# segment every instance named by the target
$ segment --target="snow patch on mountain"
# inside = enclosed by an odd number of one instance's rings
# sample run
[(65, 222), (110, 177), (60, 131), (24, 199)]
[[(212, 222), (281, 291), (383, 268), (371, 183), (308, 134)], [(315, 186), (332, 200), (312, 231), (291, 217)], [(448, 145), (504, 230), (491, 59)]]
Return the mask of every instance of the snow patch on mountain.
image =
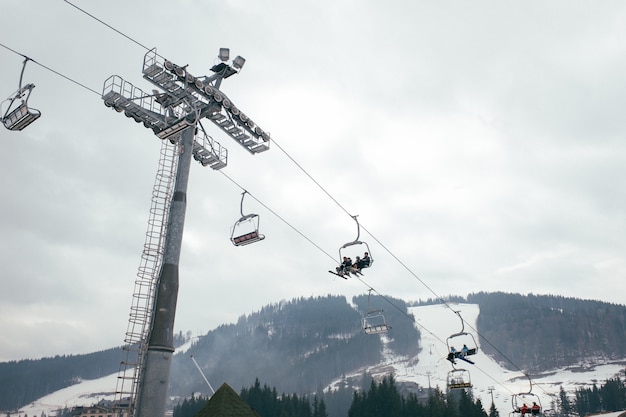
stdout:
[[(414, 357), (399, 356), (386, 347), (393, 333), (393, 323), (389, 323), (392, 328), (386, 335), (382, 335), (384, 345), (382, 362), (366, 370), (376, 378), (381, 378), (392, 373), (397, 383), (407, 382), (417, 384), (423, 387), (438, 387), (445, 392), (447, 388), (448, 373), (454, 369), (452, 365), (446, 358), (448, 351), (447, 341), (450, 336), (462, 332), (473, 334), (474, 339), (478, 344), (479, 338), (475, 331), (480, 307), (476, 304), (455, 304), (449, 304), (452, 309), (444, 304), (414, 307), (409, 307), (409, 313), (415, 317), (415, 323), (421, 334), (420, 353)], [(592, 386), (594, 383), (600, 385), (605, 381), (623, 372), (623, 364), (590, 363), (588, 358), (584, 366), (574, 369), (557, 369), (531, 381), (533, 386), (522, 372), (504, 369), (496, 361), (484, 354), (478, 345), (478, 353), (470, 357), (475, 365), (457, 360), (456, 369), (466, 371), (472, 385), (474, 398), (479, 398), (487, 410), (490, 406), (492, 399), (501, 414), (512, 411), (512, 397), (517, 394), (531, 392), (539, 397), (544, 409), (553, 409), (561, 387), (571, 395), (578, 388)], [(346, 377), (359, 377), (366, 369), (360, 369)], [(466, 323), (463, 329), (461, 320), (455, 312), (456, 310)], [(457, 342), (457, 338), (452, 338), (450, 343)], [(336, 385), (331, 383), (330, 389)]]

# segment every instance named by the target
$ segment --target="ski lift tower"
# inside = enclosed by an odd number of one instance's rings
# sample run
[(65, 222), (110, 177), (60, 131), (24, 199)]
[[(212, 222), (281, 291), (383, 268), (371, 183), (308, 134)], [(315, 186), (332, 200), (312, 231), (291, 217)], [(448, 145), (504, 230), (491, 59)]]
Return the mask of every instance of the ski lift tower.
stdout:
[[(230, 62), (229, 50), (221, 47), (218, 58), (220, 62), (211, 68), (212, 74), (208, 76), (194, 77), (185, 66), (179, 66), (157, 54), (156, 48), (146, 52), (143, 65), (143, 77), (159, 89), (148, 95), (117, 75), (105, 80), (102, 97), (105, 105), (144, 125), (163, 141), (159, 171), (153, 194), (153, 205), (143, 258), (150, 260), (140, 266), (124, 349), (133, 352), (121, 365), (116, 392), (116, 399), (124, 400), (127, 407), (123, 412), (120, 405), (118, 416), (125, 414), (129, 417), (164, 417), (173, 345), (173, 330), (179, 283), (179, 264), (186, 207), (186, 196), (189, 172), (192, 157), (203, 165), (217, 170), (227, 166), (227, 151), (206, 134), (200, 122), (205, 119), (210, 120), (253, 155), (269, 149), (270, 136), (239, 110), (219, 88), (223, 80), (239, 72), (246, 61), (240, 55)], [(158, 203), (155, 209), (155, 194)]]

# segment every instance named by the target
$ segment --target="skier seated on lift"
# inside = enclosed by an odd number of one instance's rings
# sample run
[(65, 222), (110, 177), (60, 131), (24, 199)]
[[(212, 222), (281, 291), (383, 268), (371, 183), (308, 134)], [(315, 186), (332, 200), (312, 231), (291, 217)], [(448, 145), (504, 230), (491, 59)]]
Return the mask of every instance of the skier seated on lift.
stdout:
[(534, 417), (535, 416), (539, 415), (541, 407), (535, 402), (533, 402), (533, 404), (531, 407), (531, 413)]
[(351, 272), (355, 274), (362, 274), (361, 271), (362, 268), (367, 267), (364, 263), (362, 259), (358, 256), (356, 256), (356, 260), (351, 267), (350, 273)]
[(366, 268), (370, 266), (371, 260), (367, 251), (366, 253), (365, 251), (364, 256), (361, 260), (361, 265), (359, 268), (359, 269)]
[(461, 357), (465, 357), (467, 356), (469, 351), (468, 347), (464, 344), (461, 350)]
[(446, 359), (454, 364), (456, 363), (455, 360), (456, 357), (458, 352), (456, 350), (453, 345), (452, 347), (451, 345), (450, 350)]
[(520, 413), (521, 413), (522, 416), (526, 416), (524, 415), (529, 412), (529, 410), (528, 406), (524, 403), (522, 407), (520, 409), (519, 407), (514, 411)]
[(352, 261), (350, 257), (344, 256), (343, 258), (343, 262), (337, 267), (336, 268), (337, 274), (342, 275), (347, 275), (351, 272), (352, 266)]
[(360, 273), (361, 269), (369, 267), (370, 263), (370, 259), (368, 254), (366, 251), (363, 258), (361, 258), (358, 256), (356, 257), (356, 261), (353, 266), (354, 269)]

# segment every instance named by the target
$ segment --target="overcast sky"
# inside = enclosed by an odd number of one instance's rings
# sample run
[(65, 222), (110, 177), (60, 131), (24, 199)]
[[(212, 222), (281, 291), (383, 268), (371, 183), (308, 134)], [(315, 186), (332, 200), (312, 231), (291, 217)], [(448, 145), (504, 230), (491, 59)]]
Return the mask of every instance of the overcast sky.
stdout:
[[(221, 173), (194, 163), (191, 168), (175, 330), (201, 334), (268, 304), (299, 297), (340, 294), (350, 298), (369, 289), (409, 301), (482, 291), (554, 294), (623, 304), (626, 292), (625, 133), (626, 5), (620, 1), (333, 1), (96, 1), (74, 0), (79, 7), (198, 76), (209, 74), (221, 46), (247, 59), (242, 72), (224, 81), (221, 89), (275, 140), (268, 152), (251, 155), (207, 120), (202, 123), (214, 139), (229, 149), (228, 166), (222, 171), (257, 198), (244, 201), (244, 213), (259, 213), (265, 241), (237, 248), (229, 242), (230, 228), (240, 216), (241, 189)], [(0, 43), (88, 87), (84, 88), (32, 62), (27, 65), (23, 81), (36, 84), (29, 103), (44, 115), (20, 133), (0, 129), (0, 180), (4, 197), (0, 206), (0, 361), (92, 352), (123, 344), (137, 270), (140, 263), (161, 144), (151, 131), (103, 105), (100, 95), (104, 81), (114, 73), (148, 92), (153, 88), (140, 74), (146, 49), (61, 0), (2, 1), (0, 16)], [(340, 246), (356, 238), (356, 224), (349, 215), (357, 215), (375, 263), (360, 282), (331, 276)], [(23, 57), (0, 46), (0, 92), (7, 97), (17, 89)]]

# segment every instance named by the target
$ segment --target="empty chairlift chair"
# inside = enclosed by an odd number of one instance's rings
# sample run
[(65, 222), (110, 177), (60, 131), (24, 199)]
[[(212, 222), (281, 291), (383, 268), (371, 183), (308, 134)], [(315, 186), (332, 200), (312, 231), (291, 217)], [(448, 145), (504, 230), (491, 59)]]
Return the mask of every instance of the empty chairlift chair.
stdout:
[(447, 382), (447, 387), (449, 390), (464, 389), (472, 388), (472, 385), (469, 371), (462, 369), (453, 369), (448, 373)]
[(2, 112), (2, 122), (7, 129), (15, 131), (20, 131), (29, 125), (41, 116), (41, 111), (34, 109), (28, 107), (28, 100), (35, 84), (27, 84), (22, 87), (22, 81), (25, 68), (29, 58), (26, 58), (23, 63), (22, 72), (21, 70), (18, 91), (6, 100), (9, 104), (5, 111)]
[(383, 314), (383, 309), (372, 309), (370, 304), (370, 300), (371, 294), (372, 289), (369, 289), (368, 300), (368, 310), (367, 314), (363, 317), (362, 322), (362, 328), (366, 334), (379, 334), (387, 332), (390, 329)]
[(366, 334), (378, 334), (387, 332), (389, 329), (384, 316), (382, 313), (383, 310), (370, 310), (367, 314), (362, 320), (362, 325), (363, 329)]
[(231, 232), (231, 242), (236, 246), (243, 246), (263, 240), (265, 236), (259, 233), (259, 216), (256, 214), (251, 214), (243, 215), (243, 203), (245, 195), (247, 191), (242, 192), (241, 207), (241, 217), (233, 226)]

